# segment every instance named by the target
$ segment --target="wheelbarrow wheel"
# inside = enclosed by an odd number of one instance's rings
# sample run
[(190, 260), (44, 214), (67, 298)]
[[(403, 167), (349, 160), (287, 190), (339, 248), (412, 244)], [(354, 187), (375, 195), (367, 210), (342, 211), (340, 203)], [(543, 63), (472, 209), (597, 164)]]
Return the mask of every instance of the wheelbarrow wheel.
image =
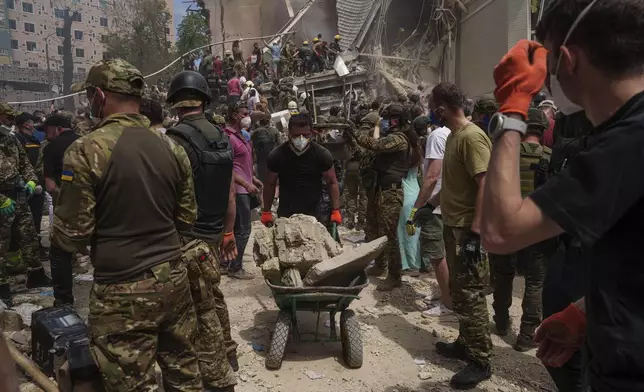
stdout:
[(267, 369), (276, 370), (281, 368), (287, 342), (289, 338), (291, 325), (291, 316), (289, 312), (281, 310), (278, 314), (275, 328), (269, 349), (266, 356), (266, 360), (265, 364)]
[(356, 318), (355, 313), (351, 310), (345, 310), (341, 312), (340, 323), (340, 330), (343, 353), (343, 358), (346, 365), (350, 368), (360, 368), (363, 363), (363, 348), (360, 325)]

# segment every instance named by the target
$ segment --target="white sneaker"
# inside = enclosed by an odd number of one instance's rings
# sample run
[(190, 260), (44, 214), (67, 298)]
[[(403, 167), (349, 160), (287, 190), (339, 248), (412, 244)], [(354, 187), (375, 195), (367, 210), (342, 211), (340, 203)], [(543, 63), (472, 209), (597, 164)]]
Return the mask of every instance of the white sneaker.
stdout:
[(442, 304), (440, 304), (430, 309), (421, 312), (422, 317), (427, 318), (437, 317), (451, 314), (454, 312), (453, 311), (447, 308)]

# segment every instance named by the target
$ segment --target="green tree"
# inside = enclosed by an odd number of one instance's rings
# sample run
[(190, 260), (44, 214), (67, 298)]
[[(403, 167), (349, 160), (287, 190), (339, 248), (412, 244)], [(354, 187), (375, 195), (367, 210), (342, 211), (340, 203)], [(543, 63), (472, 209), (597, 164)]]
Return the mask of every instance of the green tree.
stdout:
[(209, 43), (210, 41), (210, 32), (207, 18), (200, 12), (189, 12), (182, 20), (178, 28), (178, 37), (176, 45), (179, 56), (191, 50)]
[(145, 75), (161, 69), (173, 60), (174, 52), (168, 36), (172, 17), (168, 11), (164, 0), (116, 0), (113, 4), (111, 9), (112, 23), (108, 34), (102, 39), (107, 48), (108, 56), (122, 58), (134, 65)]

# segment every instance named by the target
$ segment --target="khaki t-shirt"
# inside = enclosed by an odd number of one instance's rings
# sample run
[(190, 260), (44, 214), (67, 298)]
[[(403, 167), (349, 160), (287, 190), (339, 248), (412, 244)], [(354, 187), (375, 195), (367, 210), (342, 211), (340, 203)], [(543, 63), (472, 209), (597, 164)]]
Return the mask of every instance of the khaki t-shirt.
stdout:
[(442, 172), (442, 185), (440, 198), (442, 216), (444, 224), (453, 227), (469, 227), (473, 221), (478, 187), (474, 178), (478, 174), (486, 172), (490, 158), (492, 145), (490, 139), (477, 125), (470, 123), (460, 130), (450, 133), (446, 141)]

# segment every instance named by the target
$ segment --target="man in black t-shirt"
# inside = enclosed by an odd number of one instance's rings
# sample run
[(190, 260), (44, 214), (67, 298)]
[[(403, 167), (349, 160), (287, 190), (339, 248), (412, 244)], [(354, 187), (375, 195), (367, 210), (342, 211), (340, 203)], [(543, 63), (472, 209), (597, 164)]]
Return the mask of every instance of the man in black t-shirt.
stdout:
[(302, 113), (291, 117), (289, 124), (289, 140), (272, 151), (267, 160), (267, 167), (266, 180), (264, 184), (264, 211), (261, 218), (263, 224), (270, 225), (273, 220), (271, 209), (278, 179), (280, 187), (280, 197), (278, 211), (278, 217), (289, 217), (295, 214), (301, 214), (316, 216), (318, 203), (322, 194), (322, 179), (324, 178), (329, 189), (332, 210), (329, 220), (339, 225), (343, 221), (340, 212), (340, 191), (333, 164), (333, 157), (329, 151), (311, 140), (312, 132), (310, 115)]
[[(80, 137), (72, 130), (71, 117), (60, 113), (56, 113), (47, 117), (43, 125), (48, 143), (43, 150), (43, 170), (47, 192), (52, 196), (53, 204), (55, 209), (61, 184), (61, 179), (63, 172), (63, 159), (67, 148)], [(49, 254), (54, 292), (54, 306), (72, 305), (74, 300), (73, 293), (72, 259), (73, 254), (58, 247), (52, 242)]]
[[(644, 302), (641, 289), (644, 285), (644, 267), (641, 243), (644, 233), (644, 182), (641, 177), (644, 166), (644, 75), (644, 5), (643, 0), (552, 0), (537, 28), (537, 37), (544, 43), (545, 48), (535, 42), (521, 41), (501, 60), (494, 73), (499, 112), (490, 123), (495, 141), (485, 186), (481, 235), (484, 247), (492, 253), (507, 254), (566, 232), (580, 242), (580, 246), (587, 249), (588, 280), (583, 297), (543, 321), (535, 337), (541, 344), (536, 356), (547, 366), (560, 366), (585, 344), (590, 388), (593, 392), (644, 391)], [(546, 80), (549, 72), (549, 87), (556, 105), (566, 114), (583, 109), (594, 128), (586, 137), (581, 152), (567, 161), (567, 167), (526, 198), (521, 199), (517, 150), (526, 126), (521, 126), (532, 97), (538, 93)]]

